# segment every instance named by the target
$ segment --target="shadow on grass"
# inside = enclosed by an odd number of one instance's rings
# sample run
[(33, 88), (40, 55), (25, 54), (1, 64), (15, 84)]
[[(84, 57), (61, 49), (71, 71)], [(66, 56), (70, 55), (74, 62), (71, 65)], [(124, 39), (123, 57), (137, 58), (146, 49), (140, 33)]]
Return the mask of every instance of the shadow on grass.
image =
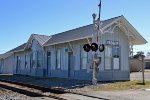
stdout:
[(136, 85), (145, 85), (147, 84), (143, 83), (137, 82)]

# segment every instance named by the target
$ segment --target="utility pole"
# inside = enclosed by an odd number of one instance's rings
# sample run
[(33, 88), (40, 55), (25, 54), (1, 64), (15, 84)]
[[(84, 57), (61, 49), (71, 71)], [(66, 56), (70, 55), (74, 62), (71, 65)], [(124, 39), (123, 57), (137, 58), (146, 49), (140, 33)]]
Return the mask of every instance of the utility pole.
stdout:
[(145, 73), (144, 68), (145, 70), (144, 65), (144, 55), (141, 55), (142, 59), (142, 75), (143, 81), (143, 85), (145, 85), (145, 78), (144, 71)]

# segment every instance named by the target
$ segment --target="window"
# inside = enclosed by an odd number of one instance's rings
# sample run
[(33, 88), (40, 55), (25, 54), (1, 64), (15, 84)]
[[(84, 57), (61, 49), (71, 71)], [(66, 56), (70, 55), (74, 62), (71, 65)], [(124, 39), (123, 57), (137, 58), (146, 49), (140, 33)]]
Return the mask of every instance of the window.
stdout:
[(27, 68), (27, 55), (25, 55), (25, 68)]
[(33, 68), (33, 53), (31, 53), (30, 56), (30, 67)]
[(48, 51), (47, 54), (47, 69), (51, 67), (51, 52)]
[(120, 60), (120, 50), (119, 46), (114, 46), (106, 45), (105, 48), (105, 69), (109, 69), (107, 70), (112, 69), (120, 69), (120, 62), (119, 64)]
[(61, 69), (61, 49), (57, 49), (56, 52), (56, 69)]
[(105, 69), (111, 69), (112, 67), (112, 46), (106, 45), (105, 48)]
[(21, 67), (21, 57), (17, 56), (17, 65), (16, 63), (17, 69)]
[(81, 46), (80, 49), (81, 53), (80, 57), (81, 61), (80, 64), (81, 62), (81, 69), (86, 69), (87, 68), (86, 65), (87, 67), (88, 54), (88, 53), (84, 51), (83, 46)]
[(37, 52), (37, 67), (42, 67), (42, 52), (38, 51)]
[(120, 60), (119, 53), (120, 53), (119, 48), (118, 46), (114, 46), (113, 49), (113, 69), (120, 69), (119, 64), (120, 66), (119, 62)]
[(20, 67), (21, 61), (21, 57), (17, 56), (17, 60), (18, 64), (17, 62), (18, 67)]
[(32, 54), (33, 61), (34, 60), (36, 60), (36, 56), (37, 52), (34, 51)]
[(37, 57), (36, 59), (37, 55), (37, 52), (35, 51), (33, 51), (32, 56), (32, 68), (36, 68), (36, 63)]

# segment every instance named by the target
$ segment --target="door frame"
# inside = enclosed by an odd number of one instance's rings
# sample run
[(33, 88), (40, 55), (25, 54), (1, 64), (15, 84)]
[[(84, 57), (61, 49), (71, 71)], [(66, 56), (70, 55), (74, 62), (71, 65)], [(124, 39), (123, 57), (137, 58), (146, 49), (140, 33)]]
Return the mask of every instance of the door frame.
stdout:
[[(74, 62), (73, 64), (74, 60), (73, 52), (68, 52), (68, 78), (70, 78), (74, 77)], [(72, 58), (71, 59), (71, 57), (72, 57)], [(72, 68), (71, 69), (71, 67), (72, 67)]]
[[(47, 51), (46, 54), (46, 56), (47, 60), (46, 58), (47, 62), (46, 64), (48, 65), (46, 65), (47, 67), (46, 75), (49, 76), (50, 75), (51, 77), (51, 71), (48, 70), (51, 69), (51, 51)], [(49, 66), (49, 62), (50, 60), (50, 64)], [(50, 55), (47, 54), (50, 53)]]

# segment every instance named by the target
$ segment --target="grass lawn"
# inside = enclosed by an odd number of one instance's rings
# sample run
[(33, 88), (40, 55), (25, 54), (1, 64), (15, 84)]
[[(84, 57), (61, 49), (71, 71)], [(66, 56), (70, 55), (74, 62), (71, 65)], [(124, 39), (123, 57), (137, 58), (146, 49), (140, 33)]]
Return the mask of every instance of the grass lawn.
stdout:
[(129, 81), (125, 82), (120, 82), (108, 83), (103, 85), (99, 84), (97, 86), (93, 86), (87, 89), (90, 91), (90, 90), (93, 91), (107, 91), (122, 90), (137, 89), (150, 88), (150, 81), (146, 81), (145, 83), (147, 84), (143, 85), (142, 82), (142, 81)]

